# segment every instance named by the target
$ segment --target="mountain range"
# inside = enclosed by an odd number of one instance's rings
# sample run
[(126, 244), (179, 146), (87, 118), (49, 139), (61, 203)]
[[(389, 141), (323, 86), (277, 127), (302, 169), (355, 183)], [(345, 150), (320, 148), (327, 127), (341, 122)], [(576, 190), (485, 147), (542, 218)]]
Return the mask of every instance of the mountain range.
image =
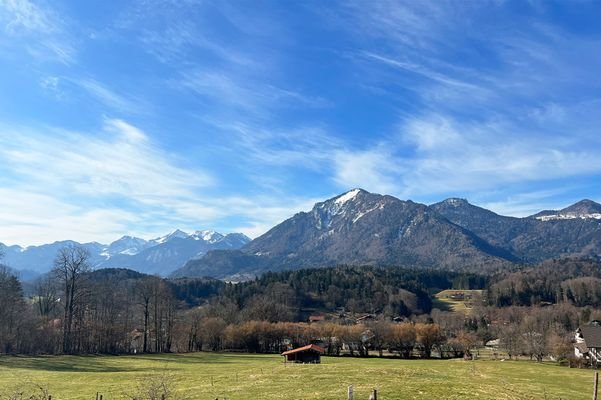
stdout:
[(486, 273), (515, 268), (521, 264), (536, 263), (546, 259), (568, 256), (601, 257), (601, 220), (599, 216), (601, 205), (589, 200), (584, 200), (562, 210), (551, 210), (523, 218), (507, 217), (473, 205), (463, 199), (452, 198), (429, 206), (384, 195), (375, 194), (359, 189), (353, 190), (315, 205), (311, 211), (298, 213), (237, 250), (211, 251), (174, 272), (172, 276), (208, 276), (224, 278), (253, 276), (266, 271), (347, 264), (354, 265), (393, 265)]
[(90, 264), (95, 268), (121, 267), (128, 268), (141, 272), (151, 274), (167, 275), (183, 265), (189, 260), (201, 257), (210, 250), (225, 249), (237, 249), (248, 243), (251, 239), (240, 233), (232, 233), (225, 235), (210, 230), (198, 231), (191, 234), (178, 230), (169, 234), (152, 240), (145, 240), (137, 237), (125, 236), (107, 245), (94, 242), (82, 244), (74, 241), (58, 241), (51, 244), (24, 247), (18, 246), (6, 246), (0, 243), (0, 249), (4, 254), (3, 263), (20, 272), (21, 276), (26, 278), (47, 272), (52, 268), (53, 261), (58, 250), (66, 246), (82, 246), (90, 252)]
[[(129, 268), (141, 272), (176, 277), (210, 277), (235, 280), (246, 279), (268, 271), (341, 265), (388, 265), (484, 273), (490, 273), (515, 269), (524, 264), (533, 264), (548, 259), (572, 256), (601, 258), (601, 204), (586, 199), (561, 210), (545, 210), (531, 216), (520, 218), (504, 216), (471, 204), (466, 199), (452, 198), (430, 205), (401, 200), (392, 196), (370, 193), (361, 189), (354, 189), (317, 204), (308, 212), (299, 212), (253, 240), (240, 233), (223, 235), (213, 231), (198, 231), (190, 234), (177, 230), (163, 237), (149, 240), (126, 236), (108, 245), (86, 243), (81, 245), (89, 250), (94, 268), (119, 267)], [(59, 247), (79, 244), (70, 240), (41, 246), (0, 246), (6, 264), (24, 274), (48, 272)]]

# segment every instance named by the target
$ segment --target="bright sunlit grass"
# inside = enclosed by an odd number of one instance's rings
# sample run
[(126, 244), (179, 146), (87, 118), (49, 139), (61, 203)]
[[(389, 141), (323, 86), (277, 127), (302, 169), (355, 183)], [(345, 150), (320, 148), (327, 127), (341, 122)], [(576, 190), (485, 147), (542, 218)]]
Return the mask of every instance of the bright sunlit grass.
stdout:
[(0, 395), (4, 395), (18, 385), (35, 383), (47, 387), (55, 399), (94, 399), (97, 391), (103, 394), (103, 400), (119, 399), (145, 377), (166, 374), (172, 377), (181, 398), (194, 399), (316, 399), (346, 400), (347, 385), (354, 384), (355, 399), (367, 399), (371, 390), (376, 387), (382, 400), (399, 399), (589, 399), (592, 389), (593, 371), (522, 361), (404, 360), (371, 358), (367, 359), (323, 357), (321, 365), (306, 365), (284, 364), (281, 357), (273, 355), (195, 353), (187, 354), (116, 356), (4, 357), (0, 357)]

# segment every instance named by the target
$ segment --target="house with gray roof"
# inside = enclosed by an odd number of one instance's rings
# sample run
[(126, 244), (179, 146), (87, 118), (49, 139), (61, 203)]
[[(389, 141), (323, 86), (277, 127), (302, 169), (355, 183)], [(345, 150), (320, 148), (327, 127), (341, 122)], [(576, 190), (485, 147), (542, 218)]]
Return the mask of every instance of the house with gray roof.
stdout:
[(588, 360), (593, 364), (597, 364), (601, 363), (601, 321), (595, 320), (592, 322), (577, 329), (575, 336), (574, 351), (576, 357)]

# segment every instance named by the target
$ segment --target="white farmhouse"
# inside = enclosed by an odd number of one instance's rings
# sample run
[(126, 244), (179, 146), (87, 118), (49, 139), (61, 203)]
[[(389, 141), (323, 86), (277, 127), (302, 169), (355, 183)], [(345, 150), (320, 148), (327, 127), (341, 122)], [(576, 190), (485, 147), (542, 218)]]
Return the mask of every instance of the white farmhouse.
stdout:
[(596, 364), (601, 363), (601, 321), (595, 320), (590, 323), (590, 324), (582, 326), (576, 330), (574, 350), (576, 357), (590, 360), (591, 363)]

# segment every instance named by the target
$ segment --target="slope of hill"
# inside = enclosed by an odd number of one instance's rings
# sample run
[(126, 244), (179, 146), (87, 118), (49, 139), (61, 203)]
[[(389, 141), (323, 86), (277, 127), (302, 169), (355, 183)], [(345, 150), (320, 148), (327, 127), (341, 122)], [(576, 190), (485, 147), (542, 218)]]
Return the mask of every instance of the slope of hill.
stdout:
[(502, 216), (483, 208), (471, 204), (465, 199), (450, 198), (430, 206), (431, 209), (445, 217), (454, 223), (474, 233), (490, 243), (504, 248), (508, 248), (507, 244), (523, 230), (525, 225), (533, 221), (518, 218)]
[(528, 218), (517, 218), (501, 216), (479, 207), (469, 204), (466, 200), (448, 199), (439, 203), (433, 204), (430, 208), (447, 218), (454, 223), (472, 232), (492, 244), (505, 249), (516, 257), (527, 263), (536, 263), (553, 257), (578, 256), (599, 257), (601, 253), (601, 214), (596, 213), (601, 210), (601, 205), (589, 200), (584, 200), (562, 210), (556, 211), (544, 211)]
[(559, 260), (548, 260), (533, 267), (505, 275), (489, 286), (486, 295), (490, 304), (501, 307), (513, 305), (520, 306), (528, 306), (537, 305), (545, 302), (550, 303), (567, 302), (580, 307), (601, 307), (601, 261), (587, 258), (564, 258)]
[(225, 252), (210, 252), (202, 259), (189, 261), (182, 269), (175, 271), (174, 276), (201, 276), (226, 277), (234, 272), (256, 274), (266, 271), (347, 264), (418, 266), (424, 268), (443, 268), (452, 270), (489, 271), (508, 266), (516, 258), (504, 249), (492, 245), (471, 232), (455, 224), (423, 204), (400, 200), (392, 196), (373, 194), (360, 189), (354, 189), (346, 193), (315, 205), (310, 212), (301, 212), (276, 226), (235, 253)]

